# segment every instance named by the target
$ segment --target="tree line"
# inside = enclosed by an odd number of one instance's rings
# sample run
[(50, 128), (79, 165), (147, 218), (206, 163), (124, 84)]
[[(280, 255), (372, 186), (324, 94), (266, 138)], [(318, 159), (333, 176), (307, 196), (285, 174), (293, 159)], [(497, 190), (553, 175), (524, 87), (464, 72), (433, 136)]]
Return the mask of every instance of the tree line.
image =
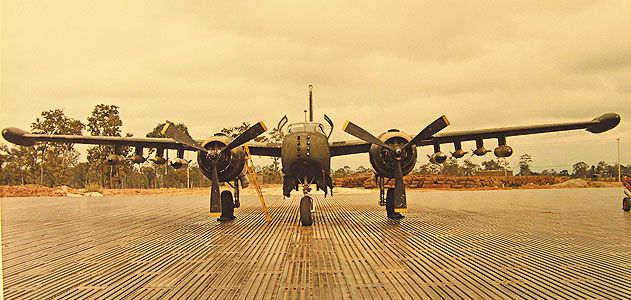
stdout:
[[(165, 188), (206, 187), (210, 185), (209, 181), (202, 173), (196, 161), (192, 161), (188, 168), (175, 169), (168, 164), (157, 165), (148, 161), (141, 164), (133, 164), (130, 160), (118, 165), (110, 165), (105, 162), (108, 155), (115, 152), (114, 145), (98, 145), (87, 148), (87, 162), (79, 162), (80, 153), (75, 149), (74, 144), (53, 143), (43, 142), (31, 147), (16, 146), (12, 147), (0, 142), (0, 185), (13, 185), (38, 184), (51, 187), (55, 186), (66, 185), (76, 188), (95, 186), (110, 188)], [(56, 134), (73, 135), (88, 134), (94, 136), (122, 136), (122, 121), (117, 105), (98, 104), (85, 122), (66, 116), (63, 110), (57, 109), (42, 112), (31, 124), (31, 132), (39, 134)], [(441, 164), (422, 164), (413, 171), (423, 175), (472, 176), (483, 170), (504, 170), (511, 169), (506, 159), (493, 159), (476, 164), (466, 159), (461, 162), (452, 158)], [(608, 177), (617, 177), (617, 165), (610, 165), (603, 161), (591, 166), (584, 162), (579, 162), (573, 165), (572, 170), (545, 170), (539, 173), (531, 171), (532, 157), (526, 153), (519, 158), (519, 175), (527, 176), (532, 175), (568, 176), (577, 178)], [(260, 183), (281, 183), (282, 179), (279, 159), (274, 157), (269, 165), (255, 166)], [(372, 172), (372, 169), (361, 166), (353, 170), (347, 165), (332, 172), (332, 177), (336, 178)], [(281, 142), (284, 134), (275, 128), (255, 140), (263, 142)], [(222, 133), (235, 137), (251, 125), (245, 122), (239, 125), (221, 129)], [(160, 131), (166, 123), (158, 123), (145, 137), (164, 137)], [(118, 150), (127, 156), (133, 153), (133, 147), (124, 147)], [(181, 123), (174, 125), (187, 134), (187, 126)], [(622, 166), (622, 174), (629, 174), (631, 166)], [(148, 149), (148, 155), (154, 155), (155, 149)], [(131, 138), (130, 132), (124, 135)], [(169, 151), (165, 151), (167, 159)]]
[[(148, 161), (141, 164), (135, 164), (127, 160), (117, 165), (110, 165), (106, 163), (107, 156), (115, 151), (114, 146), (108, 145), (98, 145), (87, 148), (87, 162), (79, 162), (80, 154), (72, 144), (41, 142), (32, 147), (10, 146), (0, 142), (0, 185), (11, 185), (38, 184), (51, 187), (63, 185), (79, 188), (94, 186), (109, 188), (163, 188), (208, 187), (211, 183), (202, 173), (196, 161), (192, 161), (187, 168), (175, 169), (168, 164), (158, 165)], [(30, 126), (31, 133), (46, 134), (80, 135), (86, 133), (92, 136), (122, 136), (122, 121), (117, 105), (100, 104), (95, 107), (85, 123), (80, 120), (68, 117), (61, 108), (42, 112)], [(257, 166), (258, 177), (264, 182), (281, 182), (279, 161), (276, 157), (269, 166)], [(236, 126), (222, 129), (221, 132), (234, 137), (251, 125), (245, 122)], [(282, 133), (274, 129), (265, 135), (258, 137), (256, 141), (282, 141)], [(164, 137), (160, 131), (166, 123), (158, 123), (145, 137)], [(123, 155), (128, 156), (133, 153), (133, 147), (124, 147), (118, 151)], [(188, 135), (188, 128), (179, 122), (176, 126)], [(147, 157), (155, 154), (156, 149), (148, 149)], [(168, 158), (169, 151), (165, 151), (165, 158)], [(124, 134), (128, 137), (134, 136), (129, 133)]]
[[(468, 159), (460, 161), (454, 158), (450, 158), (442, 164), (434, 164), (428, 163), (422, 164), (414, 169), (412, 173), (429, 176), (430, 175), (455, 176), (472, 176), (483, 173), (481, 171), (510, 171), (511, 168), (508, 160), (499, 158), (491, 159), (477, 164)], [(529, 154), (525, 154), (520, 157), (517, 169), (515, 175), (524, 176), (564, 176), (574, 178), (617, 178), (618, 174), (618, 169), (617, 164), (611, 165), (601, 160), (597, 165), (589, 165), (584, 162), (578, 162), (573, 165), (571, 170), (563, 169), (564, 170), (546, 169), (539, 172), (532, 171), (532, 158)], [(332, 178), (339, 178), (353, 176), (358, 174), (373, 173), (372, 169), (361, 166), (354, 170), (347, 165), (332, 172)], [(621, 174), (631, 174), (631, 165), (621, 165)]]

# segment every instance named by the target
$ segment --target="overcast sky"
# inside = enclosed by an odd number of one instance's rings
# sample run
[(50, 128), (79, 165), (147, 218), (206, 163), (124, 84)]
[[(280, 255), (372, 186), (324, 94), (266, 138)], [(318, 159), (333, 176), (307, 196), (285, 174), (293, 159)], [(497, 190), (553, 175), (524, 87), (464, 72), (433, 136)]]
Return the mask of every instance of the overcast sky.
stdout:
[[(164, 119), (185, 123), (195, 138), (204, 138), (221, 128), (261, 120), (272, 128), (285, 113), (292, 122), (302, 121), (307, 102), (308, 84), (314, 84), (315, 116), (320, 121), (324, 112), (335, 122), (334, 140), (355, 139), (339, 130), (347, 118), (376, 134), (395, 127), (412, 135), (443, 113), (452, 121), (446, 131), (544, 123), (588, 120), (610, 111), (622, 115), (622, 124), (608, 133), (596, 135), (581, 131), (508, 138), (516, 153), (511, 159), (514, 169), (519, 156), (525, 153), (532, 155), (535, 168), (571, 169), (572, 162), (616, 161), (616, 138), (621, 138), (623, 164), (631, 163), (631, 137), (627, 118), (631, 113), (631, 1), (481, 1), (381, 2), (360, 1), (346, 6), (336, 1), (241, 2), (237, 1), (2, 1), (1, 80), (0, 128), (12, 126), (27, 129), (42, 111), (61, 108), (70, 116), (84, 121), (97, 103), (120, 105), (124, 131), (143, 136)], [(367, 154), (332, 159), (333, 167), (369, 165)], [(432, 152), (431, 147), (420, 149), (420, 163), (425, 163), (424, 155)], [(496, 147), (496, 141), (488, 140), (486, 148)], [(488, 154), (476, 162), (493, 158)], [(463, 148), (474, 148), (469, 141)]]

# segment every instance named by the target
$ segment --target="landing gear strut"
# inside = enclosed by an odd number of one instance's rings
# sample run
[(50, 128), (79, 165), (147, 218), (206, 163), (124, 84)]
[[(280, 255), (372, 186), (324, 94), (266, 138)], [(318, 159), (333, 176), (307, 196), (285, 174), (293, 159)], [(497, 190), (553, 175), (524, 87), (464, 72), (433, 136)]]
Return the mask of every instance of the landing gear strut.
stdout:
[(302, 188), (304, 196), (300, 199), (300, 221), (303, 226), (311, 226), (313, 223), (313, 218), (312, 214), (313, 210), (313, 200), (309, 193), (311, 190), (310, 186), (311, 182), (309, 182), (307, 176), (302, 183)]
[[(385, 191), (384, 182), (384, 178), (380, 176), (377, 180), (380, 190), (380, 199), (379, 204), (384, 205), (385, 203), (387, 215), (389, 219), (395, 220), (399, 220), (405, 218), (402, 214), (395, 212), (394, 198), (395, 192), (395, 188), (388, 188), (386, 193), (383, 192)], [(384, 193), (386, 198), (384, 200)]]
[(395, 189), (393, 188), (388, 188), (387, 191), (386, 201), (386, 205), (387, 217), (390, 219), (395, 220), (399, 220), (405, 218), (402, 214), (395, 212), (394, 197), (395, 192), (394, 194)]

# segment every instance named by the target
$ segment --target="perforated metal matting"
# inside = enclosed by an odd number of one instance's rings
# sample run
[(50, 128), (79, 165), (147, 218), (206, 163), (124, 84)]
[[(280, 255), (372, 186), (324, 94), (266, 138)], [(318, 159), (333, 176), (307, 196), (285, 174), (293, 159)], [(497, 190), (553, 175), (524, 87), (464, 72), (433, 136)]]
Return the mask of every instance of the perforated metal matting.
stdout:
[(378, 194), (342, 195), (327, 198), (316, 196), (315, 224), (311, 227), (299, 226), (298, 196), (286, 200), (278, 196), (266, 196), (273, 222), (267, 225), (255, 196), (244, 196), (235, 222), (221, 224), (206, 215), (208, 200), (203, 196), (152, 196), (85, 198), (2, 198), (2, 224), (4, 295), (7, 299), (65, 298), (122, 298), (157, 299), (204, 298), (257, 299), (314, 298), (318, 299), (363, 298), (631, 298), (631, 215), (620, 209), (622, 189), (599, 189), (487, 191), (463, 192), (408, 192), (409, 212), (401, 222), (387, 221), (383, 207), (377, 205)]

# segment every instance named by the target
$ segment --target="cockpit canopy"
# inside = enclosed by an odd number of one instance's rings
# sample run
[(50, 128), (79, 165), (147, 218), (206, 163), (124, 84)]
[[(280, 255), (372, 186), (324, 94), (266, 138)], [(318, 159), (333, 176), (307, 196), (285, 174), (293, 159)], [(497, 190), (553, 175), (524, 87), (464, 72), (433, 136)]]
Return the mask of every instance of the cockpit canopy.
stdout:
[(299, 123), (296, 123), (290, 124), (287, 128), (285, 133), (308, 132), (317, 132), (326, 135), (325, 131), (325, 127), (323, 124), (311, 122), (303, 122)]

